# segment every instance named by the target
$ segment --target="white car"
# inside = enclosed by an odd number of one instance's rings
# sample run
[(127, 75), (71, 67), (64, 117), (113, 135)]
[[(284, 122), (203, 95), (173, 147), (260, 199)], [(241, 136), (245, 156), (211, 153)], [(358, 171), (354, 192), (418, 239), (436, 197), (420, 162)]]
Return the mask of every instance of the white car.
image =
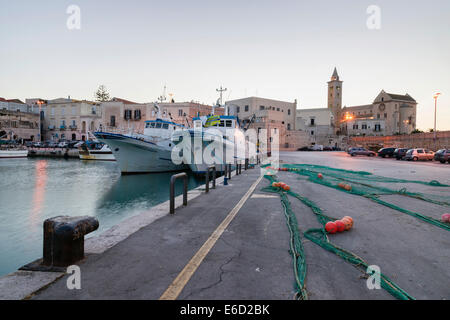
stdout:
[(57, 147), (61, 148), (65, 148), (68, 147), (68, 143), (64, 141), (63, 142), (59, 142), (57, 145)]

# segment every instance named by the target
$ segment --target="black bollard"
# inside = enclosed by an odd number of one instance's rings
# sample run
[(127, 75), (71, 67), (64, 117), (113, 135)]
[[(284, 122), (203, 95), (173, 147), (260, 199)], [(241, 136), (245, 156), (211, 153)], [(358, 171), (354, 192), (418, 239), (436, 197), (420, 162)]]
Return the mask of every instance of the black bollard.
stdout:
[(66, 267), (84, 258), (84, 237), (85, 235), (98, 229), (99, 223), (96, 218), (87, 216), (77, 217), (59, 216), (48, 219), (44, 221), (44, 233), (43, 264), (47, 266)]

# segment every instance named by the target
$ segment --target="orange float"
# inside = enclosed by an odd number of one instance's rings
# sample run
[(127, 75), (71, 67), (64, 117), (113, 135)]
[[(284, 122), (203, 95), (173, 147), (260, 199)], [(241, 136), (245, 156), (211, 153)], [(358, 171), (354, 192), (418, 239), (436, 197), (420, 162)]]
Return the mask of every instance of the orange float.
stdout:
[(340, 220), (339, 220), (335, 221), (335, 223), (337, 228), (337, 232), (341, 232), (345, 231), (345, 224)]
[(350, 230), (352, 226), (352, 222), (348, 219), (346, 218), (344, 218), (339, 221), (342, 221), (344, 223), (345, 227), (345, 231), (346, 231)]
[(333, 234), (335, 234), (337, 231), (337, 226), (335, 222), (330, 222), (332, 221), (328, 222), (325, 226), (325, 229), (328, 233)]

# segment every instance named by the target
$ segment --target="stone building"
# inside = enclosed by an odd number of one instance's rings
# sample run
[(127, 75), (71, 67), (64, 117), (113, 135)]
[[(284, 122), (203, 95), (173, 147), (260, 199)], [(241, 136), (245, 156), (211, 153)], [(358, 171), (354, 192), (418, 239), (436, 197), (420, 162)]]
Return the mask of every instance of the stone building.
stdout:
[[(291, 102), (282, 101), (257, 97), (249, 97), (246, 98), (228, 101), (225, 103), (229, 108), (230, 114), (237, 116), (242, 126), (255, 129), (256, 130), (266, 129), (269, 135), (272, 129), (279, 134), (279, 142), (281, 148), (296, 148), (295, 143), (296, 139), (294, 139), (295, 133), (296, 115), (297, 101)], [(271, 139), (269, 136), (268, 139), (267, 144), (270, 145)]]
[[(143, 133), (146, 120), (154, 120), (157, 116), (157, 110), (154, 103), (138, 103), (119, 98), (114, 98), (110, 101), (101, 103), (102, 113), (102, 130), (109, 132), (120, 132), (124, 133), (130, 131), (139, 133)], [(213, 110), (212, 106), (202, 104), (194, 102), (187, 102), (169, 103), (164, 102), (156, 104), (160, 107), (161, 116), (165, 118), (170, 118), (175, 122), (184, 125), (192, 125), (192, 119), (198, 115), (202, 116), (211, 114)], [(215, 108), (214, 113), (220, 115), (224, 113), (223, 108)]]
[[(380, 136), (398, 134), (409, 134), (416, 129), (416, 116), (417, 102), (408, 94), (403, 95), (388, 93), (383, 90), (379, 93), (372, 103), (364, 105), (344, 107), (342, 103), (343, 97), (343, 82), (340, 78), (336, 68), (335, 68), (331, 77), (330, 81), (327, 82), (327, 108), (303, 109), (297, 110), (297, 129), (309, 132), (310, 139), (310, 143), (315, 144), (332, 145), (337, 146), (341, 140), (338, 136)], [(318, 119), (323, 119), (319, 125)]]
[(357, 133), (363, 135), (382, 135), (405, 134), (409, 134), (416, 129), (416, 118), (417, 102), (407, 93), (404, 95), (388, 93), (382, 90), (371, 104), (359, 106), (345, 107), (340, 111), (341, 126), (340, 128), (343, 133), (345, 122), (349, 120), (355, 122), (351, 125), (356, 125)]
[(61, 139), (70, 140), (85, 140), (89, 139), (88, 132), (93, 132), (98, 129), (101, 123), (101, 117), (102, 117), (100, 105), (98, 102), (76, 100), (70, 98), (60, 98), (52, 100), (47, 100), (46, 104), (42, 105), (42, 109), (44, 117), (43, 136), (47, 140), (57, 141)]
[(297, 109), (296, 114), (296, 129), (304, 132), (307, 134), (308, 140), (307, 144), (302, 146), (320, 145), (334, 147), (332, 146), (337, 146), (337, 140), (334, 134), (335, 120), (333, 113), (329, 108), (313, 108), (309, 109)]
[(17, 99), (7, 100), (3, 98), (0, 98), (0, 139), (13, 140), (36, 141), (38, 140), (39, 130), (39, 112), (33, 112), (28, 105)]

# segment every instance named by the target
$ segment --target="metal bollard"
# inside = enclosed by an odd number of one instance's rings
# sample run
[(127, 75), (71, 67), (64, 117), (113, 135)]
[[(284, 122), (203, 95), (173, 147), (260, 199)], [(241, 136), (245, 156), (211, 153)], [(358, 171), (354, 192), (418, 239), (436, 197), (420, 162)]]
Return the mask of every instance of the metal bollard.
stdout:
[(175, 206), (175, 183), (177, 179), (182, 178), (183, 178), (183, 185), (184, 183), (183, 192), (183, 205), (186, 206), (187, 204), (187, 198), (188, 180), (188, 176), (185, 172), (181, 172), (183, 173), (176, 174), (171, 177), (170, 184), (170, 214), (174, 214)]
[(229, 165), (228, 163), (228, 180), (231, 180), (231, 175), (232, 171), (231, 168), (232, 168), (230, 163)]
[(75, 217), (65, 216), (58, 216), (44, 220), (43, 228), (44, 232), (43, 251), (43, 264), (47, 266), (62, 267), (67, 267), (84, 258), (84, 236), (98, 229), (99, 223), (96, 218), (88, 216)]
[(228, 171), (228, 165), (226, 164), (224, 164), (225, 168), (224, 169), (224, 184), (225, 186), (228, 185), (228, 177), (227, 179), (228, 174), (227, 169)]
[(244, 169), (247, 170), (248, 170), (249, 163), (249, 159), (247, 157), (245, 160), (245, 165)]
[(206, 188), (205, 192), (208, 193), (209, 191), (209, 175), (210, 171), (213, 171), (213, 181), (212, 189), (215, 189), (216, 187), (216, 168), (215, 166), (211, 166), (209, 167), (208, 168), (205, 177), (205, 186)]

